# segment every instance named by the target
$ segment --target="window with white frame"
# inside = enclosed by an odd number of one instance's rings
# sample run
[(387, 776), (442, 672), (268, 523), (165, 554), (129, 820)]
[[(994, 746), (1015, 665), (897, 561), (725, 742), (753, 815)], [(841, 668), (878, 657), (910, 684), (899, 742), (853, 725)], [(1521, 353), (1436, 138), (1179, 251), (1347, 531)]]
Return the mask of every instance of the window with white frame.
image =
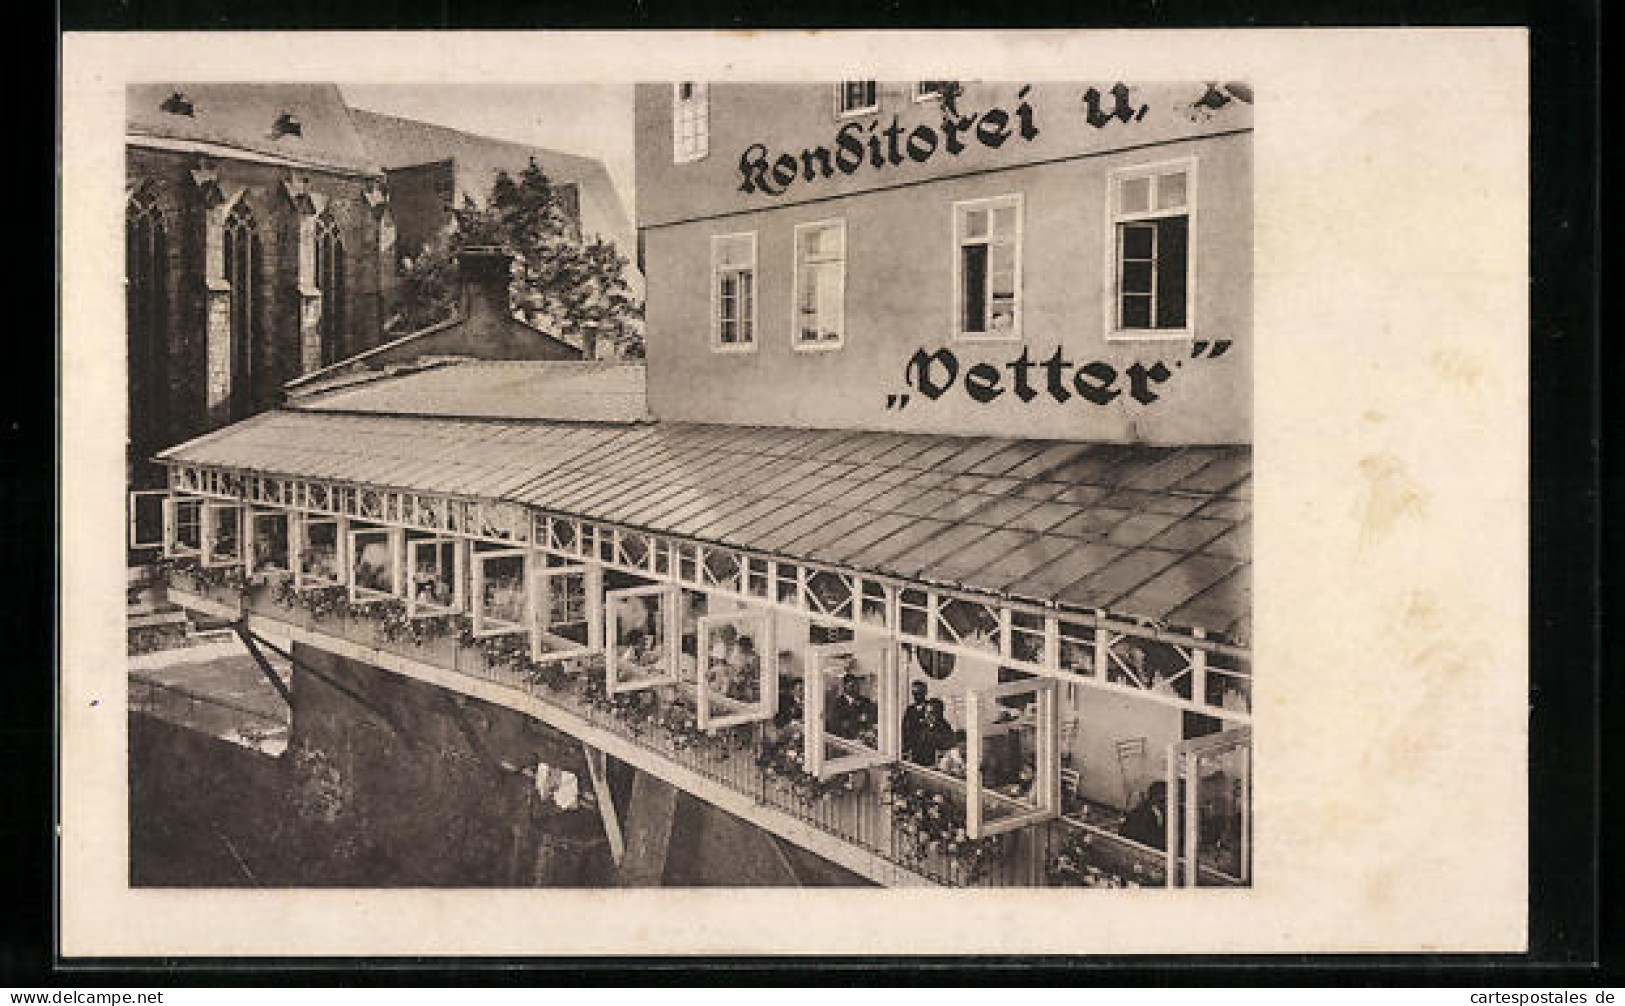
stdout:
[(846, 229), (844, 219), (798, 225), (795, 229), (794, 320), (795, 345), (798, 349), (839, 348), (844, 337), (844, 300), (846, 241)]
[(1022, 196), (1014, 194), (994, 198), (954, 203), (956, 259), (955, 290), (958, 333), (961, 338), (1017, 338), (1020, 333), (1020, 316)]
[(204, 525), (203, 530), (204, 549), (203, 564), (207, 566), (229, 566), (243, 562), (242, 521), (242, 507), (237, 504), (211, 501), (205, 504), (203, 514)]
[(481, 548), (476, 545), (471, 555), (472, 565), (473, 636), (484, 637), (529, 632), (530, 621), (529, 550), (521, 548)]
[(837, 84), (835, 94), (837, 117), (854, 116), (878, 111), (878, 96), (877, 81), (868, 81), (842, 81)]
[(1193, 258), (1191, 248), (1196, 192), (1195, 159), (1184, 160), (1115, 171), (1109, 176), (1108, 192), (1111, 229), (1108, 255), (1109, 331), (1119, 338), (1185, 337), (1192, 329)]
[(965, 694), (967, 830), (971, 839), (994, 835), (1057, 816), (1060, 802), (1058, 737), (1058, 710), (1053, 679), (1022, 675), (1020, 679)]
[(128, 493), (128, 549), (146, 549), (161, 548), (164, 544), (164, 523), (165, 501), (168, 497), (168, 490), (136, 490)]
[(956, 81), (917, 81), (915, 95), (915, 101), (925, 101), (939, 99), (952, 88)]
[(680, 82), (673, 85), (673, 163), (686, 163), (702, 159), (708, 155), (709, 134), (708, 84), (694, 82)]
[(598, 649), (600, 645), (600, 625), (601, 567), (590, 563), (570, 563), (557, 556), (538, 556), (534, 582), (536, 618), (531, 637), (531, 656), (534, 661), (560, 660)]
[(294, 536), (296, 554), (294, 558), (295, 585), (298, 589), (342, 585), (346, 577), (344, 556), (347, 534), (347, 519), (340, 517), (317, 517), (306, 515), (298, 521)]
[(865, 632), (850, 641), (811, 646), (808, 650), (805, 696), (806, 710), (804, 761), (808, 772), (821, 778), (889, 763), (896, 759), (898, 750), (898, 708), (894, 648), (885, 636)]
[(164, 501), (164, 553), (166, 557), (195, 557), (201, 554), (203, 545), (202, 524), (202, 500), (194, 497), (171, 497)]
[(408, 616), (413, 618), (452, 614), (462, 611), (465, 578), (465, 543), (454, 537), (412, 535), (407, 539), (407, 567), (408, 573), (407, 594)]
[(292, 516), (288, 511), (277, 509), (256, 509), (248, 515), (246, 573), (251, 576), (262, 576), (276, 574), (289, 574), (292, 570), (292, 540), (290, 524)]
[(349, 533), (350, 575), (350, 595), (352, 600), (379, 600), (403, 595), (402, 556), (402, 529), (371, 526), (353, 526)]
[(680, 635), (680, 590), (675, 585), (664, 584), (607, 591), (605, 595), (606, 690), (611, 695), (674, 684), (678, 681), (678, 643)]
[(698, 661), (697, 720), (700, 728), (712, 732), (740, 724), (770, 720), (777, 712), (778, 659), (774, 644), (772, 615), (759, 608), (701, 616), (698, 621)]
[(755, 348), (755, 311), (756, 236), (754, 232), (712, 236), (713, 347), (722, 350), (746, 350)]

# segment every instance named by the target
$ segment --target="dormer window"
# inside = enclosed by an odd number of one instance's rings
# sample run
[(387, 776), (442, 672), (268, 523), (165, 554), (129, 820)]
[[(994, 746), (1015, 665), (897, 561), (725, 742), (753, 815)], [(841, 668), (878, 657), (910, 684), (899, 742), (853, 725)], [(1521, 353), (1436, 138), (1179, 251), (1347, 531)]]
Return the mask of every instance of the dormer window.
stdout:
[(284, 112), (278, 117), (272, 127), (272, 134), (275, 139), (285, 136), (302, 136), (302, 125), (299, 119), (292, 114)]
[(160, 109), (166, 113), (190, 117), (194, 116), (194, 103), (180, 91), (175, 91), (160, 105)]

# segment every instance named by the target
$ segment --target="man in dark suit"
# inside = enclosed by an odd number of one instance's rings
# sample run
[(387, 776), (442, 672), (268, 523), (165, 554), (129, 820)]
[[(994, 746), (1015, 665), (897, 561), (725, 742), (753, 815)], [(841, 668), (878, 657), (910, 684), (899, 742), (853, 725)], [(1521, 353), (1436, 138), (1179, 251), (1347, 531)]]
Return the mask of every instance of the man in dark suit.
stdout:
[(861, 681), (856, 674), (849, 672), (843, 676), (841, 690), (832, 704), (827, 717), (828, 731), (835, 736), (850, 740), (857, 740), (865, 729), (875, 727), (877, 720), (877, 708), (875, 702), (864, 695), (861, 690)]
[(1166, 847), (1167, 786), (1165, 782), (1158, 780), (1151, 783), (1141, 801), (1129, 811), (1120, 830), (1121, 836), (1160, 850)]
[(902, 749), (906, 752), (911, 750), (922, 729), (926, 717), (928, 685), (923, 681), (915, 681), (911, 687), (911, 701), (902, 714), (900, 726), (900, 739)]

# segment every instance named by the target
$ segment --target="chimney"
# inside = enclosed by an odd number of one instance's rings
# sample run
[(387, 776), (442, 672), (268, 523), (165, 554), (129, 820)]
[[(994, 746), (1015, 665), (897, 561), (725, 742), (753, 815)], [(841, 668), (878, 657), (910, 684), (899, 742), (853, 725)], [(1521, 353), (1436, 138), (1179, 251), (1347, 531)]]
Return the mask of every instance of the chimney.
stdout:
[(461, 299), (468, 320), (490, 320), (505, 321), (511, 318), (509, 298), (510, 269), (512, 257), (507, 251), (495, 246), (468, 246), (457, 252)]

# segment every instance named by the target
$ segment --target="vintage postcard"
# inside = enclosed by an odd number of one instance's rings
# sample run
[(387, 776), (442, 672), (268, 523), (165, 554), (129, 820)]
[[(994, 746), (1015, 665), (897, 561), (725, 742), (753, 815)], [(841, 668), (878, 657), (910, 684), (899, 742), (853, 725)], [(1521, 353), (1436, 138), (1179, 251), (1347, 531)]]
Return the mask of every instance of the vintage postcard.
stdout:
[(1522, 949), (1525, 943), (1526, 55), (1520, 32), (1237, 32), (69, 35), (64, 44), (64, 267), (63, 952), (73, 955), (1070, 953)]

